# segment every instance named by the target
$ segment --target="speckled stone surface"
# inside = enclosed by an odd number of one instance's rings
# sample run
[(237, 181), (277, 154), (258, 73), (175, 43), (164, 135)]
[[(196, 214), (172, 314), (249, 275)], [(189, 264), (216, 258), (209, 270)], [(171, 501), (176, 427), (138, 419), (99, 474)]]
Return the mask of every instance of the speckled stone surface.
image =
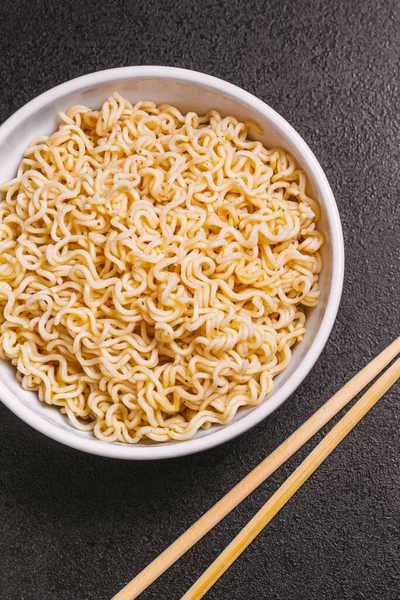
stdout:
[[(2, 0), (0, 7), (0, 122), (40, 92), (71, 78), (99, 69), (136, 64), (164, 64), (195, 69), (230, 80), (261, 98), (283, 115), (304, 136), (325, 169), (340, 208), (346, 247), (346, 271), (342, 304), (332, 335), (315, 368), (294, 395), (266, 421), (237, 440), (209, 452), (178, 460), (154, 463), (119, 462), (81, 454), (58, 444), (33, 431), (0, 404), (0, 600), (107, 600), (284, 439), (400, 332), (399, 287), (400, 202), (399, 83), (400, 4), (395, 0), (258, 1), (231, 0), (77, 1)], [(400, 596), (399, 385), (379, 403), (206, 596), (211, 600), (365, 599), (394, 600)], [(294, 468), (314, 442), (281, 469), (144, 594), (143, 599), (177, 600)]]

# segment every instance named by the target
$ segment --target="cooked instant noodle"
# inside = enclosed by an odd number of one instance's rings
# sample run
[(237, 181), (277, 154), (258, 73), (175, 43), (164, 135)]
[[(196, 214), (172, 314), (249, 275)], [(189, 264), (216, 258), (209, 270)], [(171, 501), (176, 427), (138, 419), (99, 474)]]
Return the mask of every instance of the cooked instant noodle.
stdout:
[(14, 365), (24, 389), (37, 391), (41, 401), (58, 407), (78, 430), (92, 431), (99, 440), (133, 443), (149, 438), (157, 442), (189, 439), (201, 428), (230, 423), (240, 406), (257, 406), (273, 391), (273, 378), (288, 366), (292, 346), (304, 337), (306, 320), (305, 307), (315, 307), (319, 297), (318, 278), (321, 268), (320, 248), (324, 237), (314, 226), (320, 214), (317, 202), (306, 195), (306, 175), (283, 149), (267, 149), (259, 142), (248, 139), (250, 129), (260, 130), (254, 122), (240, 122), (232, 116), (224, 118), (214, 110), (203, 116), (147, 101), (133, 105), (115, 92), (98, 111), (77, 104), (61, 115), (59, 131), (31, 142), (14, 180), (3, 185), (0, 209), (0, 356)]

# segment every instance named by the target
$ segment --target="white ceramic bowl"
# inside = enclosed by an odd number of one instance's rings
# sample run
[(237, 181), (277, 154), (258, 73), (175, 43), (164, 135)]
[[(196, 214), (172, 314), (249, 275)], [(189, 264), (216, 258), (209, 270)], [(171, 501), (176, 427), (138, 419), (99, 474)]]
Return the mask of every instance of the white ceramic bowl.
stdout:
[(200, 432), (191, 440), (171, 443), (126, 445), (99, 441), (90, 434), (75, 430), (56, 408), (40, 403), (36, 395), (21, 388), (10, 365), (0, 361), (0, 397), (4, 404), (25, 422), (53, 439), (80, 450), (114, 458), (145, 460), (181, 456), (210, 448), (231, 439), (256, 425), (283, 403), (299, 385), (311, 369), (325, 345), (336, 317), (341, 295), (344, 265), (344, 247), (340, 220), (333, 194), (321, 167), (312, 152), (296, 131), (276, 112), (260, 100), (240, 88), (219, 79), (193, 71), (167, 67), (138, 66), (114, 69), (86, 75), (60, 85), (39, 96), (20, 109), (0, 127), (0, 182), (12, 179), (30, 141), (38, 135), (49, 134), (57, 128), (57, 112), (75, 104), (84, 104), (97, 109), (113, 91), (118, 91), (132, 102), (147, 99), (160, 103), (170, 103), (183, 110), (193, 110), (201, 113), (213, 108), (225, 115), (231, 114), (242, 120), (254, 119), (262, 126), (264, 133), (260, 138), (267, 147), (282, 147), (292, 154), (308, 175), (311, 194), (319, 200), (322, 210), (322, 217), (319, 226), (327, 239), (323, 249), (323, 269), (320, 280), (321, 296), (318, 306), (310, 311), (304, 341), (295, 347), (291, 363), (285, 372), (275, 379), (275, 391), (259, 406), (239, 411), (232, 423), (223, 427), (216, 427)]

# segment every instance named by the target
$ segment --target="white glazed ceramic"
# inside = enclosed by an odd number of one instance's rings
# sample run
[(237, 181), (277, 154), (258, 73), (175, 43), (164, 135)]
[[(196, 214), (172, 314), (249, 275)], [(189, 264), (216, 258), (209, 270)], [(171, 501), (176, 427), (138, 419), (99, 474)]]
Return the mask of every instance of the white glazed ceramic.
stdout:
[(275, 379), (274, 393), (257, 407), (240, 410), (231, 424), (202, 431), (191, 440), (180, 442), (128, 445), (99, 441), (90, 434), (75, 430), (56, 408), (40, 403), (36, 395), (21, 388), (10, 365), (0, 360), (0, 397), (4, 404), (25, 422), (50, 437), (71, 447), (91, 453), (116, 458), (142, 460), (175, 457), (198, 452), (225, 442), (246, 431), (261, 421), (286, 400), (300, 384), (313, 366), (327, 341), (337, 313), (341, 295), (344, 265), (344, 252), (341, 225), (337, 208), (331, 189), (319, 163), (305, 142), (285, 120), (265, 103), (243, 90), (227, 82), (198, 72), (168, 67), (140, 66), (114, 69), (90, 74), (59, 85), (36, 98), (19, 110), (0, 127), (0, 182), (13, 178), (24, 151), (35, 136), (50, 134), (58, 127), (57, 113), (75, 104), (83, 104), (96, 109), (116, 90), (132, 102), (145, 99), (175, 105), (182, 111), (192, 110), (201, 113), (213, 108), (225, 115), (233, 115), (241, 120), (254, 119), (262, 126), (264, 133), (260, 138), (267, 147), (281, 147), (291, 153), (308, 175), (311, 195), (319, 200), (322, 210), (322, 217), (319, 226), (327, 239), (322, 251), (324, 264), (320, 280), (321, 294), (319, 305), (309, 312), (305, 340), (295, 347), (291, 363), (286, 371)]

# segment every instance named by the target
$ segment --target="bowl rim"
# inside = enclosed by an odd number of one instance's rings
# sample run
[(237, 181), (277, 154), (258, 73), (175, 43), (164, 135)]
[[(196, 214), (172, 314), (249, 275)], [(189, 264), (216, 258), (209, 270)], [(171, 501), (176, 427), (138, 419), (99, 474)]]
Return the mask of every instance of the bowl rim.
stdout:
[(242, 418), (227, 425), (208, 435), (179, 442), (145, 446), (106, 442), (92, 438), (80, 437), (74, 429), (66, 430), (51, 422), (21, 401), (16, 402), (16, 396), (9, 390), (0, 389), (0, 400), (16, 415), (26, 423), (47, 436), (72, 448), (105, 457), (134, 460), (156, 460), (184, 456), (212, 448), (234, 438), (258, 424), (282, 404), (297, 388), (311, 370), (326, 344), (337, 315), (342, 292), (344, 272), (344, 242), (339, 212), (330, 186), (323, 170), (312, 151), (297, 131), (281, 116), (267, 104), (250, 93), (235, 85), (224, 80), (197, 71), (167, 66), (129, 66), (99, 71), (84, 75), (65, 82), (39, 95), (19, 109), (0, 126), (0, 138), (4, 138), (26, 119), (45, 104), (59, 99), (68, 94), (102, 83), (110, 83), (117, 80), (143, 78), (148, 79), (180, 80), (209, 87), (221, 93), (230, 95), (241, 101), (246, 105), (262, 113), (276, 125), (286, 138), (290, 139), (304, 158), (318, 185), (325, 202), (325, 209), (331, 232), (332, 270), (331, 284), (326, 305), (321, 323), (313, 341), (296, 369), (280, 389), (273, 393), (269, 400), (259, 405)]

